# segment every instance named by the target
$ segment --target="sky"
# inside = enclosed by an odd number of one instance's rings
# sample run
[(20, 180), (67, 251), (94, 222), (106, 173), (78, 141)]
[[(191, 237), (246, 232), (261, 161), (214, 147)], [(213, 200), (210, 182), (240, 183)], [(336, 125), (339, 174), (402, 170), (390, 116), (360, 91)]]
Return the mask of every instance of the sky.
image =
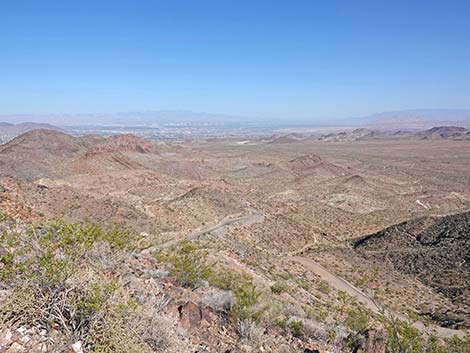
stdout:
[(0, 114), (95, 113), (171, 109), (199, 111), (246, 116), (294, 119), (338, 119), (384, 111), (417, 108), (470, 108), (470, 0), (417, 1), (386, 0), (358, 1), (197, 0), (140, 1), (72, 0), (40, 1), (0, 0)]

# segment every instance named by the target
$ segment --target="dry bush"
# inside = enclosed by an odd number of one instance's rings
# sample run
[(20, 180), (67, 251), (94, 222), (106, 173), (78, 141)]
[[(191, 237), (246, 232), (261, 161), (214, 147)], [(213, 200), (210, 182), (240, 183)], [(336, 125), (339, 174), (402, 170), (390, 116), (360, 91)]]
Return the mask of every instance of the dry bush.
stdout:
[(211, 289), (202, 296), (201, 302), (206, 306), (212, 308), (215, 312), (223, 314), (229, 314), (233, 305), (234, 305), (235, 301), (234, 297), (231, 291), (226, 291)]
[(132, 319), (133, 330), (139, 336), (141, 341), (148, 345), (151, 349), (159, 351), (166, 351), (172, 346), (172, 334), (174, 330), (175, 322), (174, 320), (164, 316), (159, 313), (159, 309), (152, 307), (146, 306), (141, 308), (138, 315)]
[[(78, 340), (83, 342), (85, 351), (91, 353), (130, 353), (151, 352), (150, 344), (155, 347), (167, 345), (164, 327), (144, 315), (138, 315), (139, 307), (104, 270), (115, 269), (132, 252), (134, 239), (128, 232), (117, 229), (106, 231), (94, 225), (86, 226), (58, 222), (41, 229), (34, 228), (19, 234), (11, 233), (0, 234), (0, 246), (4, 251), (1, 257), (0, 278), (10, 289), (10, 294), (0, 309), (0, 323), (10, 326), (21, 326), (45, 329), (50, 333), (59, 328), (61, 341), (55, 341), (48, 351), (64, 351), (64, 346)], [(136, 328), (147, 327), (146, 331)]]
[(105, 269), (105, 270), (109, 269), (114, 268), (125, 260), (128, 255), (125, 251), (118, 249), (112, 249), (109, 243), (101, 241), (94, 244), (91, 249), (86, 252), (85, 257), (88, 261), (99, 266), (99, 268)]
[(285, 304), (282, 309), (282, 315), (286, 316), (287, 317), (305, 317), (306, 315), (305, 311), (300, 307), (300, 306), (288, 303), (289, 304)]
[(309, 338), (312, 338), (316, 340), (320, 340), (325, 341), (328, 337), (328, 333), (324, 325), (320, 323), (310, 319), (304, 319), (302, 320), (303, 324), (303, 331), (305, 336)]
[(245, 319), (243, 320), (239, 320), (237, 324), (237, 332), (239, 335), (242, 342), (256, 347), (262, 342), (262, 339), (265, 329), (254, 321), (250, 319)]

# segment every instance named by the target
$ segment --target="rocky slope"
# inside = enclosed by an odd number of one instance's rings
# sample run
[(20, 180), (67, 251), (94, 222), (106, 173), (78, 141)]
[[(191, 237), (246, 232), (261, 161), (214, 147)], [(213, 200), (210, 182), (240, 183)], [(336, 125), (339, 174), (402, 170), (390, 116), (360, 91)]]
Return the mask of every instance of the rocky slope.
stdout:
[(470, 320), (466, 314), (470, 308), (470, 212), (442, 217), (426, 217), (404, 222), (358, 240), (354, 244), (355, 250), (363, 256), (392, 264), (395, 269), (405, 274), (417, 277), (421, 281), (460, 305), (461, 309), (457, 313), (445, 312), (433, 314), (437, 320), (450, 327), (470, 327)]

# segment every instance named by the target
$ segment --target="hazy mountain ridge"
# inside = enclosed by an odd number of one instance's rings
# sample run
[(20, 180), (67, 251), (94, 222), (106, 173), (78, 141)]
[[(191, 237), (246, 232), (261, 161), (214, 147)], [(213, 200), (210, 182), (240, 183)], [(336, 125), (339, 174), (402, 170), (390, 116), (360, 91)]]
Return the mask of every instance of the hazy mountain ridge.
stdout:
[(470, 109), (413, 109), (411, 110), (399, 110), (387, 112), (382, 112), (360, 117), (328, 119), (318, 118), (314, 119), (298, 118), (294, 116), (287, 116), (274, 118), (267, 117), (244, 116), (222, 113), (215, 113), (186, 110), (156, 110), (109, 113), (90, 113), (38, 114), (20, 114), (0, 115), (0, 120), (9, 123), (20, 123), (32, 121), (60, 125), (86, 125), (90, 124), (123, 125), (145, 125), (160, 124), (203, 123), (220, 124), (239, 123), (248, 125), (253, 124), (268, 124), (288, 126), (356, 126), (377, 125), (386, 128), (391, 125), (397, 128), (427, 128), (438, 125), (470, 125)]
[(343, 131), (336, 133), (332, 133), (320, 136), (319, 140), (324, 141), (349, 142), (358, 141), (396, 139), (420, 140), (427, 139), (463, 140), (470, 140), (470, 130), (460, 126), (436, 126), (425, 130), (402, 130), (394, 131), (396, 130), (387, 131), (375, 130), (371, 128), (360, 128), (350, 131)]
[(376, 129), (386, 130), (391, 129), (402, 129), (406, 128), (411, 129), (424, 129), (439, 125), (454, 125), (470, 127), (470, 109), (415, 109), (413, 110), (405, 110), (386, 112), (374, 114), (369, 116), (355, 119), (358, 123), (372, 127)]

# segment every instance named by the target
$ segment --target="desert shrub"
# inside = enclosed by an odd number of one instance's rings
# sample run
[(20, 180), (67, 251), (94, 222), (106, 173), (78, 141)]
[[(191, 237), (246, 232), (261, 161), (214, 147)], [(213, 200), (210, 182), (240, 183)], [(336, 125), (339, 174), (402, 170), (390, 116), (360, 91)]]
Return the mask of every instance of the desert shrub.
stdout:
[(284, 325), (290, 329), (293, 335), (297, 337), (301, 337), (310, 338), (318, 340), (326, 340), (328, 337), (328, 333), (325, 327), (321, 324), (313, 320), (301, 317), (290, 317), (283, 322)]
[(393, 317), (386, 319), (382, 318), (387, 332), (386, 341), (386, 348), (388, 353), (400, 353), (404, 352), (417, 353), (426, 353), (430, 352), (437, 353), (470, 353), (470, 337), (468, 334), (462, 338), (455, 336), (449, 339), (442, 341), (438, 340), (435, 336), (425, 334), (414, 327), (408, 322)]
[(304, 319), (303, 322), (303, 332), (306, 337), (315, 339), (316, 340), (323, 340), (325, 341), (328, 337), (328, 333), (324, 326), (321, 324), (313, 320), (309, 319)]
[(303, 329), (304, 325), (302, 320), (299, 320), (294, 318), (290, 318), (287, 323), (293, 335), (297, 337), (301, 337), (303, 334)]
[(301, 306), (290, 303), (286, 303), (285, 305), (284, 303), (282, 310), (282, 314), (289, 317), (304, 317), (307, 315), (306, 314), (304, 310)]
[(289, 318), (286, 316), (281, 317), (281, 316), (276, 319), (275, 324), (279, 327), (283, 329), (286, 329), (287, 327)]
[(418, 353), (423, 352), (423, 340), (420, 331), (412, 326), (410, 323), (397, 319), (391, 319), (387, 324), (386, 328), (387, 330), (387, 340), (386, 344), (388, 352), (393, 353), (399, 353), (403, 352)]
[(174, 324), (170, 319), (154, 312), (150, 309), (143, 317), (137, 317), (134, 321), (137, 321), (136, 328), (133, 329), (140, 335), (142, 341), (155, 351), (166, 351), (172, 345), (171, 328)]
[(35, 326), (47, 329), (58, 326), (67, 338), (74, 339), (84, 339), (88, 337), (93, 326), (103, 318), (103, 313), (108, 312), (107, 307), (118, 284), (107, 281), (102, 277), (90, 282), (88, 278), (71, 278), (63, 282), (55, 282), (46, 277), (38, 277), (17, 283), (5, 304), (0, 308), (0, 322), (4, 324), (13, 325)]
[(170, 274), (175, 277), (178, 285), (195, 289), (200, 286), (202, 281), (206, 280), (211, 277), (212, 273), (211, 267), (207, 263), (207, 254), (199, 249), (188, 241), (184, 241), (175, 248), (168, 251), (159, 251), (154, 254), (154, 256), (158, 261), (166, 263), (169, 268)]
[(257, 346), (261, 342), (265, 329), (253, 320), (249, 319), (239, 319), (237, 325), (237, 333), (239, 334), (240, 338), (244, 343), (248, 343), (251, 345)]
[(127, 255), (126, 251), (122, 249), (113, 249), (109, 243), (103, 241), (99, 241), (94, 243), (92, 247), (86, 253), (85, 257), (89, 262), (94, 264), (103, 269), (110, 269), (116, 267), (118, 264), (123, 262)]
[(251, 318), (259, 312), (253, 312), (252, 309), (256, 303), (257, 304), (261, 294), (256, 288), (252, 281), (244, 279), (236, 283), (232, 290), (234, 294), (235, 298), (235, 304), (232, 311), (233, 315), (239, 319), (244, 320)]
[(466, 353), (470, 353), (470, 332), (467, 331), (467, 333), (464, 337), (460, 338), (456, 336), (446, 340), (446, 347), (448, 351), (448, 353), (459, 353), (457, 352)]
[(215, 290), (210, 290), (204, 294), (201, 301), (205, 305), (211, 308), (216, 312), (222, 314), (226, 314), (226, 315), (230, 314), (232, 308), (235, 302), (235, 299), (231, 291)]
[(84, 343), (89, 352), (96, 353), (123, 353), (127, 352), (132, 353), (151, 352), (155, 350), (161, 351), (166, 349), (171, 346), (170, 329), (172, 324), (168, 320), (157, 313), (152, 308), (146, 307), (147, 308), (138, 307), (131, 301), (122, 297), (117, 296), (104, 307), (103, 315), (97, 320), (92, 325), (89, 333), (86, 337)]
[(363, 310), (351, 308), (347, 311), (347, 315), (345, 320), (344, 323), (348, 329), (349, 329), (354, 332), (357, 332), (366, 330), (369, 326), (370, 318), (368, 314)]
[(317, 287), (319, 291), (325, 294), (329, 294), (331, 292), (331, 288), (327, 282), (322, 280), (318, 285), (318, 287)]
[[(131, 318), (139, 318), (138, 307), (133, 301), (129, 300), (117, 282), (101, 271), (103, 265), (110, 266), (122, 261), (134, 248), (136, 238), (130, 232), (117, 229), (105, 230), (95, 225), (82, 225), (57, 222), (38, 228), (31, 228), (26, 231), (16, 232), (7, 231), (0, 234), (0, 283), (9, 289), (9, 296), (0, 308), (0, 324), (12, 326), (21, 325), (49, 330), (59, 328), (66, 348), (66, 343), (75, 340), (81, 340), (84, 344), (85, 351), (98, 353), (117, 352), (145, 352), (150, 350), (142, 334), (136, 334)], [(117, 261), (114, 254), (121, 254)]]
[(278, 283), (280, 282), (273, 284), (270, 288), (272, 293), (277, 294), (281, 294), (288, 291), (289, 288), (286, 284), (282, 283)]
[[(22, 232), (6, 231), (0, 234), (0, 259), (2, 266), (0, 266), (0, 280), (7, 282), (20, 278), (24, 280), (38, 276), (44, 276), (48, 280), (55, 282), (62, 282), (73, 275), (85, 263), (93, 262), (97, 257), (96, 250), (98, 245), (104, 246), (109, 250), (107, 255), (115, 255), (119, 253), (128, 253), (132, 251), (137, 238), (128, 231), (116, 228), (109, 230), (105, 230), (96, 225), (83, 225), (66, 223), (61, 221), (57, 221), (40, 228), (31, 228)], [(121, 261), (126, 257), (122, 256)]]

